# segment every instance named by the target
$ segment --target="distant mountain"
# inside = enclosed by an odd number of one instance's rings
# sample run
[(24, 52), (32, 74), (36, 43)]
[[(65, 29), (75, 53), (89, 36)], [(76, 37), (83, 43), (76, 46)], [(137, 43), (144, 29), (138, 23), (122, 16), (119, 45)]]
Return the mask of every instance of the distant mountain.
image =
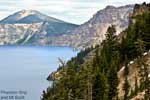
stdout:
[(117, 30), (117, 34), (118, 34), (123, 30), (128, 27), (129, 21), (129, 16), (133, 11), (134, 5), (125, 5), (127, 6), (116, 7), (112, 6), (108, 6), (104, 9), (97, 12), (90, 20), (83, 24), (79, 26), (79, 27), (72, 31), (72, 34), (64, 35), (60, 37), (57, 37), (57, 39), (52, 39), (54, 45), (65, 45), (79, 47), (86, 47), (90, 45), (93, 45), (100, 44), (105, 38), (106, 31), (109, 26), (113, 24), (114, 25), (115, 25)]
[(0, 21), (0, 23), (9, 24), (21, 23), (25, 23), (29, 24), (32, 23), (47, 22), (61, 23), (65, 23), (65, 22), (54, 18), (50, 17), (39, 12), (35, 10), (21, 10), (23, 11), (16, 12), (16, 13), (9, 16)]
[(68, 34), (73, 30), (79, 26), (71, 23), (68, 23), (55, 18), (50, 17), (39, 12), (34, 10), (21, 10), (23, 11), (16, 12), (16, 13), (9, 16), (0, 21), (0, 43), (1, 45), (14, 44), (21, 44), (38, 45), (47, 45), (51, 44), (46, 40), (50, 37), (55, 37), (60, 36), (64, 34)]

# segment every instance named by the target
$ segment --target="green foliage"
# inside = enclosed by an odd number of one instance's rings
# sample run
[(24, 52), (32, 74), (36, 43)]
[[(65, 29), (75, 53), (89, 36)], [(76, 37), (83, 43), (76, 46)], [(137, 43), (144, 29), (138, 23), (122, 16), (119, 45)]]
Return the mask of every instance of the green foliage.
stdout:
[[(145, 13), (139, 16), (135, 17), (136, 21), (135, 23), (131, 23), (131, 25), (129, 26), (129, 28), (126, 30), (127, 32), (126, 38), (123, 38), (123, 41), (122, 41), (121, 46), (122, 47), (121, 50), (122, 52), (124, 52), (124, 54), (126, 54), (128, 58), (131, 58), (129, 59), (130, 60), (136, 57), (139, 55), (139, 52), (143, 53), (142, 52), (144, 52), (145, 50), (148, 50), (150, 48), (150, 38), (149, 37), (150, 37), (150, 29), (148, 27), (150, 27), (150, 13)], [(141, 52), (141, 48), (144, 50)], [(141, 46), (141, 48), (138, 47), (138, 46)], [(124, 57), (123, 59), (125, 59)], [(140, 44), (140, 45), (137, 45)], [(144, 47), (144, 48), (143, 47)]]
[(111, 100), (115, 99), (116, 100), (118, 93), (118, 89), (117, 88), (119, 81), (118, 83), (117, 70), (114, 65), (113, 66), (112, 65), (108, 74), (108, 78), (109, 90), (109, 100)]
[(129, 91), (130, 85), (128, 81), (129, 68), (128, 67), (128, 60), (126, 55), (125, 58), (125, 65), (124, 76), (125, 78), (123, 87), (124, 93), (124, 100), (128, 100)]
[(95, 76), (95, 79), (93, 83), (93, 100), (108, 100), (108, 88), (109, 90), (107, 79), (105, 75), (105, 74), (98, 72), (97, 72)]
[[(90, 52), (94, 49), (92, 46), (85, 49), (86, 50), (81, 50), (77, 55), (77, 56), (73, 58), (69, 61), (67, 62), (74, 62), (75, 65), (83, 64), (84, 62), (84, 57)], [(94, 47), (96, 48), (98, 47)]]

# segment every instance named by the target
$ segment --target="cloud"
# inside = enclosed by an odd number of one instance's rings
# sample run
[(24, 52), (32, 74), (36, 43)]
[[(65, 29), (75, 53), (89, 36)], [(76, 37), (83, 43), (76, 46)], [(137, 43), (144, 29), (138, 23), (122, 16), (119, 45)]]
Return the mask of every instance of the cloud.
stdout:
[(149, 0), (113, 0), (1, 0), (0, 3), (0, 19), (1, 19), (17, 11), (19, 11), (23, 9), (30, 9), (37, 10), (41, 12), (50, 16), (58, 18), (63, 20), (66, 21), (74, 23), (81, 24), (91, 18), (95, 12), (96, 13), (99, 10), (105, 8), (105, 6), (110, 5), (119, 6), (129, 4), (141, 3), (145, 1), (145, 2), (149, 2)]

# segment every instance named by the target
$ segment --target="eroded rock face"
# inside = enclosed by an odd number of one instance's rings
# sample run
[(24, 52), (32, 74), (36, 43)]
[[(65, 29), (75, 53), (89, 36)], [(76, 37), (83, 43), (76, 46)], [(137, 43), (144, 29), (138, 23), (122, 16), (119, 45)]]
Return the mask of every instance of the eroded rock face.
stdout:
[(54, 38), (50, 38), (50, 39), (53, 45), (65, 45), (69, 46), (82, 47), (80, 48), (86, 47), (90, 45), (100, 44), (105, 38), (106, 31), (109, 26), (113, 24), (114, 25), (115, 25), (117, 30), (117, 34), (118, 34), (123, 30), (128, 27), (129, 21), (129, 14), (133, 12), (134, 5), (128, 5), (126, 6), (118, 7), (108, 6), (104, 9), (99, 11), (87, 22), (83, 24), (74, 30), (73, 29), (72, 34), (66, 35), (64, 35), (60, 37)]
[[(42, 23), (38, 23), (34, 24), (0, 24), (0, 43), (1, 45), (10, 44), (16, 44), (22, 39), (25, 38), (24, 40), (24, 41), (21, 42), (21, 40), (20, 42), (22, 43), (29, 40), (32, 35), (38, 33), (40, 26), (41, 28)], [(25, 37), (26, 37), (27, 37), (26, 39)]]

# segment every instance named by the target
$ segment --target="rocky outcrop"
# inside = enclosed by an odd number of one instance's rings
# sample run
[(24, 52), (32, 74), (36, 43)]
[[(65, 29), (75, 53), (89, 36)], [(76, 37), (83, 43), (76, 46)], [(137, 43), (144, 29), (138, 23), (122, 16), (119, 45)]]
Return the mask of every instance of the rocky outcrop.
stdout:
[(34, 34), (38, 34), (39, 30), (40, 26), (41, 28), (42, 23), (37, 23), (33, 24), (0, 24), (0, 43), (1, 45), (10, 44), (8, 45), (17, 44), (23, 44), (24, 42), (29, 40)]
[[(135, 90), (135, 83), (136, 85), (135, 81), (137, 81), (138, 86), (140, 87), (140, 82), (141, 76), (139, 74), (140, 70), (141, 70), (138, 64), (138, 62), (137, 58), (135, 59), (134, 60), (129, 62), (128, 67), (129, 68), (128, 81), (130, 86), (129, 91), (130, 91), (129, 94), (131, 94), (131, 91), (134, 90)], [(118, 91), (118, 97), (123, 99), (124, 95), (124, 89), (123, 89), (125, 77), (124, 76), (125, 66), (124, 66), (119, 70), (118, 75), (119, 80)], [(146, 52), (143, 54), (143, 56), (145, 60), (148, 65), (148, 66), (150, 66), (150, 50)], [(142, 99), (144, 96), (145, 92), (140, 92), (142, 93), (136, 94), (138, 95), (134, 97), (130, 100), (142, 100)], [(149, 72), (150, 71), (150, 67), (149, 67), (148, 68)], [(139, 98), (141, 99), (136, 99)]]

